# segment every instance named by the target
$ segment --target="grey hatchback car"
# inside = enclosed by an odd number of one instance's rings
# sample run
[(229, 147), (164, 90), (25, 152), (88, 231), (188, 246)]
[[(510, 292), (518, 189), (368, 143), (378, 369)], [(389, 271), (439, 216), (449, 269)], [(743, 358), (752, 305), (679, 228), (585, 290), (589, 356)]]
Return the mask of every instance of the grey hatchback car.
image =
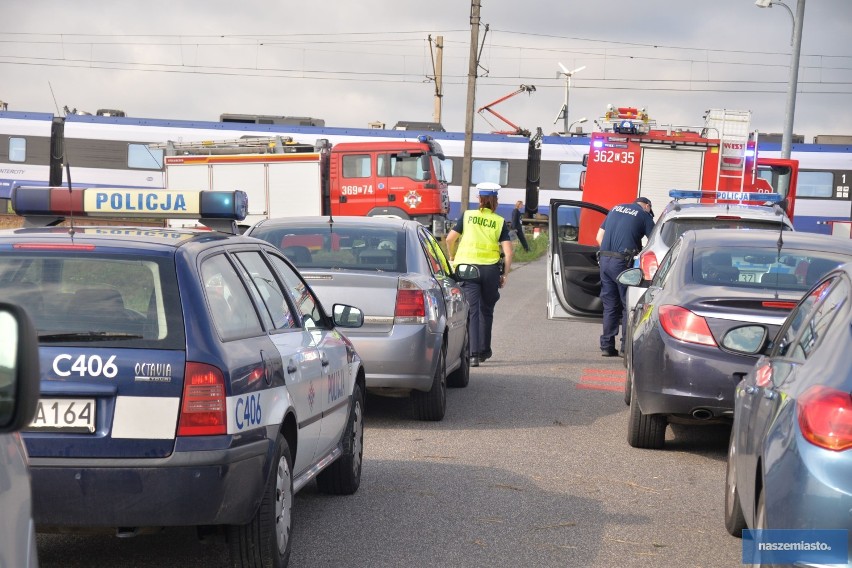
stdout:
[(27, 454), (18, 430), (28, 425), (35, 412), (39, 394), (38, 342), (34, 326), (24, 309), (14, 304), (0, 302), (0, 337), (4, 338), (0, 344), (0, 566), (34, 568), (38, 565), (37, 558), (34, 523), (32, 517), (32, 503)]
[(296, 217), (264, 220), (248, 229), (246, 234), (278, 246), (295, 265), (324, 305), (332, 305), (344, 299), (359, 306), (364, 311), (364, 325), (359, 329), (345, 331), (365, 365), (367, 391), (392, 396), (410, 396), (415, 416), (422, 420), (441, 421), (446, 411), (446, 386), (465, 387), (469, 382), (468, 305), (444, 253), (431, 233), (417, 221), (372, 217)]

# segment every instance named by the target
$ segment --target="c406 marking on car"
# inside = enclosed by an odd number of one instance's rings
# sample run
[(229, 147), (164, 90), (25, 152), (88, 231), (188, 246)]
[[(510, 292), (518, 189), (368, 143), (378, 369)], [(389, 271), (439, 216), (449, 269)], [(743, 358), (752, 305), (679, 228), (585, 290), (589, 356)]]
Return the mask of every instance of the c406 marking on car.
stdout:
[(234, 416), (236, 428), (240, 430), (247, 428), (262, 425), (263, 413), (260, 392), (238, 397), (234, 406)]
[(55, 357), (52, 365), (52, 369), (55, 374), (60, 377), (67, 377), (73, 374), (80, 376), (96, 377), (103, 376), (107, 378), (114, 378), (118, 372), (118, 368), (115, 362), (116, 356), (112, 355), (104, 361), (101, 356), (97, 355), (85, 356), (87, 355), (80, 355), (75, 359), (69, 354), (60, 354)]

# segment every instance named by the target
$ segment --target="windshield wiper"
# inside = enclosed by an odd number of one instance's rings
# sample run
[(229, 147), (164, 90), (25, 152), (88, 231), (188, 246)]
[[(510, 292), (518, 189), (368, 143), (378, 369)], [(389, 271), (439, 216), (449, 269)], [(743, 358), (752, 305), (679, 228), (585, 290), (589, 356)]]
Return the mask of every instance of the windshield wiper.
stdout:
[(51, 333), (39, 334), (38, 339), (44, 342), (81, 341), (100, 341), (119, 340), (142, 339), (143, 335), (119, 332), (110, 332), (101, 331), (97, 332), (80, 332), (58, 333)]

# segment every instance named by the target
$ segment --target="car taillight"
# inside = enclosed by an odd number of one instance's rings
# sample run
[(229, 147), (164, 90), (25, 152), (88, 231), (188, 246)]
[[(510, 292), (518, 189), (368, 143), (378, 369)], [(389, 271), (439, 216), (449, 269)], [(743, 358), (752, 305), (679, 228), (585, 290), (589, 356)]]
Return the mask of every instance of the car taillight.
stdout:
[(184, 386), (177, 436), (219, 435), (226, 434), (227, 430), (225, 385), (223, 373), (215, 366), (194, 362), (186, 362)]
[(400, 278), (397, 291), (394, 318), (394, 324), (425, 323), (426, 313), (424, 292), (413, 282)]
[(822, 385), (815, 385), (806, 390), (798, 399), (797, 408), (799, 426), (804, 437), (814, 445), (830, 450), (841, 451), (852, 448), (852, 396), (846, 392)]
[(658, 268), (658, 261), (654, 252), (649, 251), (641, 253), (639, 258), (640, 266), (642, 270), (644, 279), (651, 280)]
[(659, 307), (659, 315), (661, 326), (671, 336), (682, 341), (711, 346), (716, 346), (717, 344), (710, 331), (708, 324), (704, 318), (684, 308), (672, 305), (664, 305)]

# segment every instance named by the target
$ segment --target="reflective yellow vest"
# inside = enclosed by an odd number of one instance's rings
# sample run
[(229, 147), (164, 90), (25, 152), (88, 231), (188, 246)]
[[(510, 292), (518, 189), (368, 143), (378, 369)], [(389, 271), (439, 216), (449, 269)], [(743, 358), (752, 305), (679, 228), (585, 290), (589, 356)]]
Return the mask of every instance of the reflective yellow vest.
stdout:
[(505, 219), (486, 208), (476, 210), (468, 210), (463, 213), (463, 230), (459, 245), (454, 258), (455, 264), (478, 264), (485, 265), (496, 264), (500, 257), (500, 248), (499, 239)]

